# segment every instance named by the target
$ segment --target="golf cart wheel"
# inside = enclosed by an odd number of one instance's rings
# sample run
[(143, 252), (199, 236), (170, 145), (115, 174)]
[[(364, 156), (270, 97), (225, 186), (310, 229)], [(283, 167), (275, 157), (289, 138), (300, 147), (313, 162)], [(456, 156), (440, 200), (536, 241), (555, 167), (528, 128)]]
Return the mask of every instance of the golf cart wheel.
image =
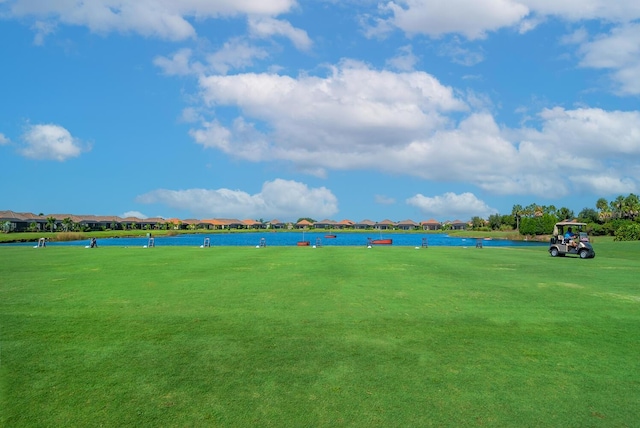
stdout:
[(579, 255), (581, 259), (585, 259), (588, 258), (588, 250), (584, 250), (584, 249), (579, 252)]
[(555, 247), (553, 247), (550, 251), (551, 256), (553, 257), (557, 257), (559, 254), (559, 252), (557, 248)]

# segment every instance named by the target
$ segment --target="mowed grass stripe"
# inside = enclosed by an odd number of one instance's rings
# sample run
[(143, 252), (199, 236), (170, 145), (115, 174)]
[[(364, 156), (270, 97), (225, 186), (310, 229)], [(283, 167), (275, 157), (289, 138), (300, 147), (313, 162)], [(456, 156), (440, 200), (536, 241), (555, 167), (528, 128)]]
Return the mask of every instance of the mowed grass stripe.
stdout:
[(220, 247), (207, 249), (179, 247), (137, 248), (0, 248), (0, 326), (1, 426), (203, 426), (633, 426), (640, 417), (640, 284), (639, 243), (601, 243), (595, 259), (551, 258), (542, 247), (510, 248), (326, 248), (269, 247), (264, 249)]

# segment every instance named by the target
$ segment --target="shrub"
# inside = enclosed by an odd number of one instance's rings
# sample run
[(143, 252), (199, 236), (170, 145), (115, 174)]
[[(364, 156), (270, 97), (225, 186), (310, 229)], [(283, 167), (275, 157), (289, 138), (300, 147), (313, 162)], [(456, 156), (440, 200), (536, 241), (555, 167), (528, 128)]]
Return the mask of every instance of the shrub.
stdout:
[(520, 230), (519, 230), (522, 235), (537, 235), (552, 234), (554, 226), (557, 221), (557, 217), (547, 214), (543, 215), (538, 217), (528, 218), (522, 218), (520, 225)]
[(614, 219), (603, 224), (603, 229), (607, 235), (611, 236), (615, 236), (617, 231), (624, 226), (631, 224), (631, 220), (621, 219)]
[(615, 233), (614, 241), (631, 241), (640, 240), (640, 224), (636, 223), (630, 223), (625, 225), (624, 225), (617, 229)]
[(602, 225), (597, 223), (588, 223), (587, 228), (591, 236), (599, 236), (606, 235), (606, 232)]

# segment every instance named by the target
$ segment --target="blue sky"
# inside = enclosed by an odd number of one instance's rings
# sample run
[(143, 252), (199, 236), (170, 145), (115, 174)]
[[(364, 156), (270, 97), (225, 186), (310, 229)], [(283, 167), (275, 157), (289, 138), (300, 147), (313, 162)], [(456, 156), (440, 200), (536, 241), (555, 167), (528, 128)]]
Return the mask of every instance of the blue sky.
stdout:
[(639, 193), (640, 173), (640, 4), (635, 0), (447, 0), (339, 0), (296, 1), (292, 0), (138, 0), (0, 0), (0, 176), (3, 182), (0, 209), (50, 214), (61, 213), (178, 218), (333, 219), (451, 220), (510, 213), (514, 203), (565, 206), (577, 212), (586, 207), (595, 208), (596, 199)]

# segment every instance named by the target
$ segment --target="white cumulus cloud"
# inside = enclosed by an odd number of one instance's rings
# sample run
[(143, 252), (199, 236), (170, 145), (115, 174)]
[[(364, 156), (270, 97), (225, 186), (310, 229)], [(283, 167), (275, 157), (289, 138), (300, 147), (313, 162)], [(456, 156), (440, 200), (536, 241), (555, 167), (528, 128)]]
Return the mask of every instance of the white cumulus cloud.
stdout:
[(553, 16), (568, 21), (595, 20), (600, 20), (612, 22), (626, 22), (634, 20), (640, 17), (640, 4), (635, 0), (618, 0), (614, 1), (608, 0), (564, 0), (560, 1), (538, 0), (519, 0), (518, 2), (528, 7), (531, 12), (537, 15), (548, 16)]
[(509, 128), (498, 123), (472, 92), (466, 99), (425, 72), (396, 72), (374, 70), (360, 63), (346, 61), (334, 67), (326, 78), (304, 75), (297, 78), (272, 74), (240, 74), (228, 76), (205, 76), (200, 79), (203, 106), (214, 114), (218, 107), (235, 106), (241, 114), (229, 122), (201, 121), (201, 126), (190, 131), (197, 143), (243, 159), (254, 161), (288, 161), (299, 171), (308, 171), (322, 177), (330, 170), (349, 170), (364, 169), (415, 176), (428, 180), (468, 182), (494, 194), (527, 194), (561, 198), (579, 185), (569, 177), (614, 171), (621, 183), (638, 183), (634, 168), (640, 161), (640, 111), (610, 111), (587, 107), (570, 110), (559, 107), (544, 109), (535, 118), (533, 127)]
[[(453, 0), (444, 2), (439, 0), (393, 0), (380, 8), (381, 14), (370, 28), (364, 30), (371, 35), (387, 34), (395, 27), (410, 36), (419, 34), (438, 39), (444, 35), (460, 35), (469, 40), (482, 39), (489, 33), (505, 28), (518, 28), (520, 35), (529, 32), (550, 18), (571, 23), (597, 21), (613, 27), (609, 33), (595, 35), (592, 40), (586, 41), (588, 36), (584, 27), (563, 38), (558, 42), (580, 44), (578, 54), (581, 58), (580, 66), (585, 67), (609, 70), (614, 92), (621, 95), (640, 95), (640, 81), (637, 77), (640, 72), (640, 23), (640, 3), (636, 0), (566, 0), (560, 1), (538, 0)], [(444, 42), (441, 50), (455, 62), (465, 65), (474, 65), (483, 60), (483, 52), (466, 49), (460, 45)]]
[(390, 28), (397, 28), (410, 35), (421, 34), (436, 38), (446, 34), (459, 34), (469, 39), (483, 38), (490, 32), (509, 27), (518, 28), (519, 33), (524, 33), (536, 27), (547, 17), (551, 17), (570, 22), (576, 22), (590, 20), (600, 20), (606, 22), (628, 23), (640, 18), (640, 3), (635, 0), (566, 0), (560, 1), (538, 0), (451, 0), (444, 2), (440, 0), (395, 0), (387, 3), (381, 10), (382, 16), (374, 22), (379, 30), (369, 29), (367, 33), (374, 34), (388, 33)]
[(610, 76), (616, 86), (614, 89), (622, 95), (640, 95), (640, 80), (638, 76), (640, 72), (640, 24), (636, 23), (614, 27), (609, 33), (596, 36), (593, 40), (585, 41), (580, 47), (579, 53), (581, 57), (580, 65), (584, 67), (611, 70)]
[(20, 17), (34, 17), (41, 21), (71, 25), (84, 26), (97, 33), (121, 32), (123, 33), (134, 32), (144, 36), (157, 37), (170, 40), (182, 40), (195, 37), (197, 31), (189, 21), (195, 19), (201, 20), (242, 15), (253, 16), (276, 16), (288, 12), (296, 4), (296, 0), (219, 0), (213, 1), (191, 0), (135, 0), (47, 1), (19, 0), (10, 0), (5, 8), (9, 16)]
[(288, 38), (299, 50), (307, 50), (311, 48), (312, 44), (311, 40), (305, 31), (294, 27), (287, 21), (275, 19), (275, 18), (263, 16), (259, 17), (254, 16), (249, 18), (248, 22), (250, 31), (253, 36), (261, 38), (267, 38), (276, 35)]
[(268, 52), (264, 49), (253, 45), (241, 38), (233, 38), (224, 43), (222, 47), (216, 51), (206, 56), (207, 69), (217, 73), (225, 74), (231, 70), (237, 70), (252, 66), (256, 60), (264, 59), (268, 57)]
[(589, 192), (598, 195), (616, 195), (633, 193), (638, 192), (638, 184), (630, 178), (621, 178), (614, 169), (613, 171), (604, 171), (598, 174), (590, 174), (571, 176), (570, 179), (574, 184), (575, 188), (581, 191)]
[[(235, 132), (226, 135), (231, 138), (219, 139), (220, 129), (215, 129), (216, 139), (206, 139), (205, 134), (211, 131), (211, 124), (204, 123), (203, 129), (191, 131), (198, 143), (218, 147), (233, 156), (256, 159), (285, 159), (302, 166), (349, 168), (371, 165), (370, 156), (382, 156), (389, 146), (401, 147), (414, 138), (432, 133), (450, 121), (443, 113), (468, 109), (466, 104), (455, 96), (452, 89), (441, 84), (432, 76), (423, 72), (396, 73), (373, 70), (362, 64), (354, 62), (346, 62), (333, 68), (327, 77), (303, 76), (295, 78), (273, 74), (240, 74), (228, 76), (207, 76), (200, 79), (203, 101), (208, 107), (214, 109), (220, 106), (237, 106), (244, 114), (231, 124), (223, 125), (227, 129), (234, 128)], [(267, 135), (259, 135), (265, 127), (273, 131)], [(325, 152), (333, 152), (335, 156), (325, 157)]]
[(141, 195), (137, 199), (140, 203), (153, 204), (161, 204), (174, 208), (186, 209), (198, 217), (229, 218), (280, 218), (295, 219), (300, 217), (311, 216), (330, 217), (338, 212), (338, 201), (331, 191), (325, 187), (309, 188), (306, 184), (294, 181), (279, 179), (263, 183), (261, 192), (253, 195), (241, 190), (219, 189), (197, 189), (175, 190), (160, 189)]
[(4, 134), (0, 133), (0, 145), (4, 145), (9, 143), (10, 141)]
[(20, 153), (26, 157), (41, 160), (49, 160), (64, 161), (70, 158), (77, 157), (84, 151), (88, 149), (76, 138), (74, 138), (68, 130), (61, 126), (53, 124), (41, 124), (37, 125), (31, 125), (22, 136), (23, 144)]
[(161, 68), (166, 75), (187, 75), (200, 72), (202, 67), (201, 63), (200, 66), (192, 64), (191, 60), (192, 56), (192, 50), (188, 48), (183, 48), (173, 53), (170, 57), (160, 56), (154, 58), (153, 62), (157, 67)]
[(415, 66), (419, 59), (413, 52), (411, 45), (407, 45), (399, 48), (397, 55), (387, 61), (387, 63), (390, 67), (400, 71), (410, 71), (414, 70)]
[(127, 211), (121, 215), (122, 218), (133, 217), (140, 219), (146, 219), (149, 217), (148, 216), (138, 211)]
[(399, 0), (388, 2), (383, 10), (393, 16), (385, 20), (385, 25), (392, 25), (409, 34), (424, 34), (435, 37), (450, 33), (459, 33), (470, 39), (484, 38), (487, 32), (515, 25), (528, 15), (529, 9), (520, 2), (509, 0), (452, 0), (444, 2), (439, 0)]
[(263, 48), (252, 45), (244, 38), (236, 37), (227, 41), (218, 49), (212, 52), (204, 54), (200, 54), (201, 59), (192, 49), (186, 48), (180, 49), (169, 56), (158, 56), (154, 58), (153, 63), (162, 70), (165, 75), (194, 75), (198, 76), (207, 73), (226, 74), (233, 70), (239, 70), (253, 66), (255, 61), (264, 59), (269, 56), (268, 52)]
[(444, 218), (467, 220), (474, 216), (479, 216), (485, 218), (492, 214), (499, 212), (478, 198), (472, 193), (468, 193), (457, 194), (449, 192), (442, 195), (430, 197), (418, 194), (406, 200), (407, 204), (418, 208), (424, 214)]
[(523, 129), (522, 134), (525, 140), (534, 141), (537, 147), (546, 147), (547, 153), (552, 154), (551, 145), (555, 148), (554, 160), (559, 163), (568, 164), (567, 160), (576, 161), (576, 168), (583, 166), (588, 167), (608, 158), (622, 160), (630, 156), (637, 158), (640, 154), (640, 111), (608, 111), (597, 108), (581, 108), (570, 110), (558, 107), (543, 110), (539, 115), (542, 125), (539, 130)]

